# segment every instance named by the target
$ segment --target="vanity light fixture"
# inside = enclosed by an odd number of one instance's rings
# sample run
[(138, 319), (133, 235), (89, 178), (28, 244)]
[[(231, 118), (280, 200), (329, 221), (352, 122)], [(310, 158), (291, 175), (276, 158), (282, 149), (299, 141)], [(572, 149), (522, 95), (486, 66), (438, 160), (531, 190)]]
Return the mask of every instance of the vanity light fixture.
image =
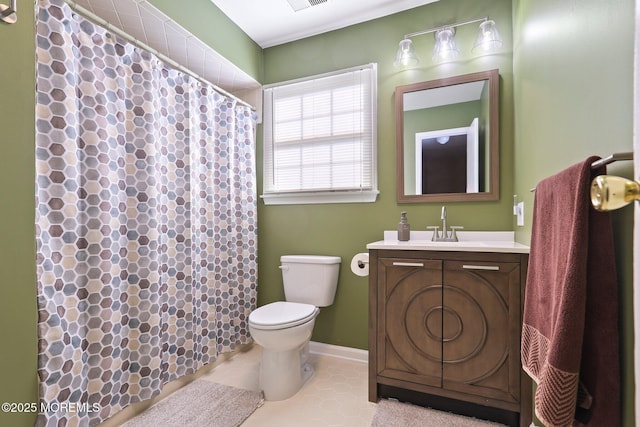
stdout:
[(459, 51), (454, 37), (455, 33), (455, 27), (445, 27), (435, 32), (435, 37), (436, 41), (433, 53), (432, 60), (436, 62), (443, 62), (450, 61), (457, 58), (459, 54)]
[(400, 67), (414, 66), (418, 64), (419, 60), (416, 54), (415, 49), (410, 38), (405, 38), (400, 42), (395, 61), (393, 65)]
[(399, 44), (394, 65), (398, 67), (415, 66), (419, 61), (412, 43), (411, 38), (421, 35), (433, 33), (436, 41), (432, 58), (433, 62), (443, 62), (455, 59), (459, 53), (455, 39), (455, 28), (461, 26), (473, 23), (481, 22), (474, 44), (472, 48), (472, 52), (477, 52), (488, 53), (496, 50), (502, 47), (503, 42), (496, 27), (495, 22), (487, 16), (482, 18), (472, 20), (460, 23), (450, 24), (426, 30), (416, 32), (404, 35), (403, 39)]
[(471, 52), (481, 51), (486, 52), (491, 52), (500, 49), (503, 43), (495, 24), (494, 20), (487, 19), (481, 23)]

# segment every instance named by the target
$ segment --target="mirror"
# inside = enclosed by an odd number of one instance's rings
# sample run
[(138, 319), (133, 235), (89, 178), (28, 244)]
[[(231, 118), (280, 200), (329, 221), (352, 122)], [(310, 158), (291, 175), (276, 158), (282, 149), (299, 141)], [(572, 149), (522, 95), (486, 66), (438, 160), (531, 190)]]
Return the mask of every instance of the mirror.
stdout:
[(499, 199), (499, 114), (498, 99), (499, 77), (498, 70), (481, 72), (400, 86), (395, 90), (396, 116), (397, 185), (397, 201), (401, 203), (424, 202), (486, 201)]

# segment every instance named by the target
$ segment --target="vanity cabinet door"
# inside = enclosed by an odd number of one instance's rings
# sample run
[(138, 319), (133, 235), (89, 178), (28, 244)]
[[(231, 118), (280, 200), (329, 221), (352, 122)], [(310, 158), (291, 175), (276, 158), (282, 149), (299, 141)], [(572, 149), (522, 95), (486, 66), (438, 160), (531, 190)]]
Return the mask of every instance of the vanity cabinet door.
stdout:
[(518, 402), (520, 397), (519, 320), (520, 306), (520, 263), (501, 262), (445, 261), (443, 279), (443, 388), (510, 402)]
[(441, 314), (442, 302), (442, 260), (432, 260), (390, 258), (381, 258), (378, 263), (378, 314), (377, 355), (378, 359), (377, 374), (384, 377), (437, 387), (442, 387), (442, 342), (441, 338), (442, 318)]

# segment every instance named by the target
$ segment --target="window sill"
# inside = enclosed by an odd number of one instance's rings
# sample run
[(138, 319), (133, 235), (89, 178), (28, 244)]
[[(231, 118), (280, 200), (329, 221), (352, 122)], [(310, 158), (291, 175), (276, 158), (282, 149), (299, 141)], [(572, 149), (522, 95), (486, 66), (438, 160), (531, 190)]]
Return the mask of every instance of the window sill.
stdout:
[(302, 204), (322, 204), (345, 203), (372, 203), (376, 201), (379, 190), (366, 190), (368, 191), (346, 192), (327, 192), (305, 193), (287, 193), (265, 194), (261, 196), (265, 205), (279, 205)]

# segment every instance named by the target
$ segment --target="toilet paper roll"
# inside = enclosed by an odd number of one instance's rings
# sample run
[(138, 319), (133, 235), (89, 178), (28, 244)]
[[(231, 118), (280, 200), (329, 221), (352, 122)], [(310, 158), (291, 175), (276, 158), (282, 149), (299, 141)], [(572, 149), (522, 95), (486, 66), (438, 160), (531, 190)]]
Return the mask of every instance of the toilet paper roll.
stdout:
[(369, 253), (358, 253), (351, 259), (351, 270), (355, 275), (360, 276), (369, 276)]

